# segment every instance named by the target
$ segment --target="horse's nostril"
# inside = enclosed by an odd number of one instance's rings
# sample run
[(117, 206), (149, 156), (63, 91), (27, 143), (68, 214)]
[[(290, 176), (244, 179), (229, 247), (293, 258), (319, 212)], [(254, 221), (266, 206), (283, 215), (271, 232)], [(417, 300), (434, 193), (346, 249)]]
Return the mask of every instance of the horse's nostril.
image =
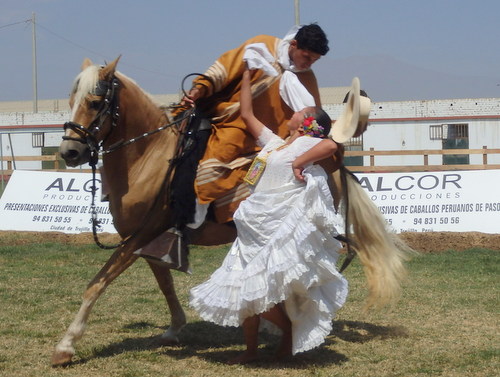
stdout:
[(77, 150), (71, 149), (63, 153), (62, 156), (65, 160), (73, 160), (78, 158), (79, 154), (79, 153)]

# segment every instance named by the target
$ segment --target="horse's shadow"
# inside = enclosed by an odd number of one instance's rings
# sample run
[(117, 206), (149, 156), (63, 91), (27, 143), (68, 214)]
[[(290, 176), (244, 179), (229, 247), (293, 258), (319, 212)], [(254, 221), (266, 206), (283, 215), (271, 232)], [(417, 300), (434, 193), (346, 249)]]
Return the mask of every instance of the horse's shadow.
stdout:
[[(173, 346), (165, 346), (161, 344), (159, 336), (137, 337), (131, 337), (95, 350), (91, 355), (78, 360), (75, 364), (83, 364), (93, 358), (106, 358), (128, 352), (153, 350), (177, 359), (184, 359), (194, 356), (205, 359), (210, 362), (223, 363), (237, 355), (241, 350), (236, 351), (227, 349), (238, 345), (243, 349), (243, 336), (241, 328), (223, 327), (201, 321), (188, 324), (183, 330), (180, 344)], [(337, 352), (332, 349), (339, 340), (354, 343), (365, 343), (377, 339), (388, 339), (408, 336), (408, 332), (403, 326), (383, 326), (357, 321), (334, 321), (332, 331), (323, 345), (310, 351), (299, 354), (283, 363), (272, 361), (273, 349), (279, 345), (279, 337), (265, 333), (260, 336), (261, 343), (267, 344), (264, 349), (259, 350), (262, 357), (265, 353), (268, 357), (263, 357), (260, 362), (251, 364), (254, 367), (266, 368), (280, 366), (295, 368), (307, 367), (311, 364), (320, 365), (340, 365), (349, 360), (347, 356)], [(153, 329), (166, 330), (147, 322), (136, 322), (123, 327), (127, 330)]]

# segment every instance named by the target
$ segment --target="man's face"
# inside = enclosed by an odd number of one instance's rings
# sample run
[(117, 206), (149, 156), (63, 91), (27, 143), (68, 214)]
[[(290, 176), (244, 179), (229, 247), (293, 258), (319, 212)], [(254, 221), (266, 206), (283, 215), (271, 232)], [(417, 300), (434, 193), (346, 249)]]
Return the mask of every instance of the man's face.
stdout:
[(293, 39), (290, 44), (289, 52), (289, 56), (292, 62), (296, 69), (300, 71), (309, 69), (321, 56), (320, 54), (307, 50), (297, 48), (297, 42)]

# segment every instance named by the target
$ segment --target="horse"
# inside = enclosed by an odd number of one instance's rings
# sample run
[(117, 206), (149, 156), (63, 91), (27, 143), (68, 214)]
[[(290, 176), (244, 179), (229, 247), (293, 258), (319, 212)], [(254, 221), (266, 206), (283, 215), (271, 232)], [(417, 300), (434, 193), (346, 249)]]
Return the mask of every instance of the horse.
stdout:
[[(60, 154), (68, 166), (77, 166), (97, 160), (102, 155), (101, 174), (108, 186), (110, 211), (113, 217), (115, 227), (122, 240), (107, 262), (89, 283), (84, 292), (82, 302), (76, 316), (55, 348), (52, 357), (52, 366), (61, 366), (70, 364), (75, 353), (75, 344), (83, 335), (93, 306), (112, 281), (134, 263), (140, 257), (133, 252), (148, 244), (173, 225), (173, 216), (169, 201), (168, 188), (172, 175), (172, 166), (181, 132), (178, 122), (172, 121), (171, 115), (133, 80), (117, 70), (119, 58), (103, 66), (95, 65), (88, 58), (83, 61), (80, 73), (75, 78), (70, 97), (71, 120), (64, 125), (65, 131), (60, 147)], [(404, 269), (405, 250), (386, 228), (384, 219), (352, 175), (337, 172), (332, 175), (332, 187), (343, 197), (350, 197), (350, 205), (343, 210), (344, 217), (351, 219), (346, 226), (353, 230), (353, 243), (363, 265), (369, 288), (368, 306), (382, 304), (397, 296)], [(170, 326), (160, 337), (160, 343), (164, 345), (179, 343), (179, 332), (186, 323), (186, 317), (177, 297), (171, 272), (167, 266), (146, 260), (167, 302), (171, 317)], [(235, 240), (236, 234), (234, 226), (206, 222), (190, 239), (191, 244), (206, 245), (224, 244)]]

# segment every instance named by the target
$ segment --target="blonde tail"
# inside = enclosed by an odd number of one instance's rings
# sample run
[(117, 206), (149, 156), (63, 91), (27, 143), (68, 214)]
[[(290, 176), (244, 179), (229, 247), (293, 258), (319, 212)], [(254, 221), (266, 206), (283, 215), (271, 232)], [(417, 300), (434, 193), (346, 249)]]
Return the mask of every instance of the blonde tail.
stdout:
[(355, 249), (362, 263), (366, 278), (369, 292), (366, 303), (366, 308), (374, 307), (379, 308), (391, 302), (399, 297), (401, 288), (401, 283), (406, 275), (406, 269), (403, 262), (408, 259), (413, 250), (408, 246), (398, 236), (387, 229), (386, 221), (376, 206), (354, 176), (346, 168), (341, 168), (342, 172), (340, 174), (345, 176), (344, 191), (342, 197), (342, 206), (344, 217), (348, 219), (346, 234), (348, 229), (354, 236), (347, 236), (354, 241)]

